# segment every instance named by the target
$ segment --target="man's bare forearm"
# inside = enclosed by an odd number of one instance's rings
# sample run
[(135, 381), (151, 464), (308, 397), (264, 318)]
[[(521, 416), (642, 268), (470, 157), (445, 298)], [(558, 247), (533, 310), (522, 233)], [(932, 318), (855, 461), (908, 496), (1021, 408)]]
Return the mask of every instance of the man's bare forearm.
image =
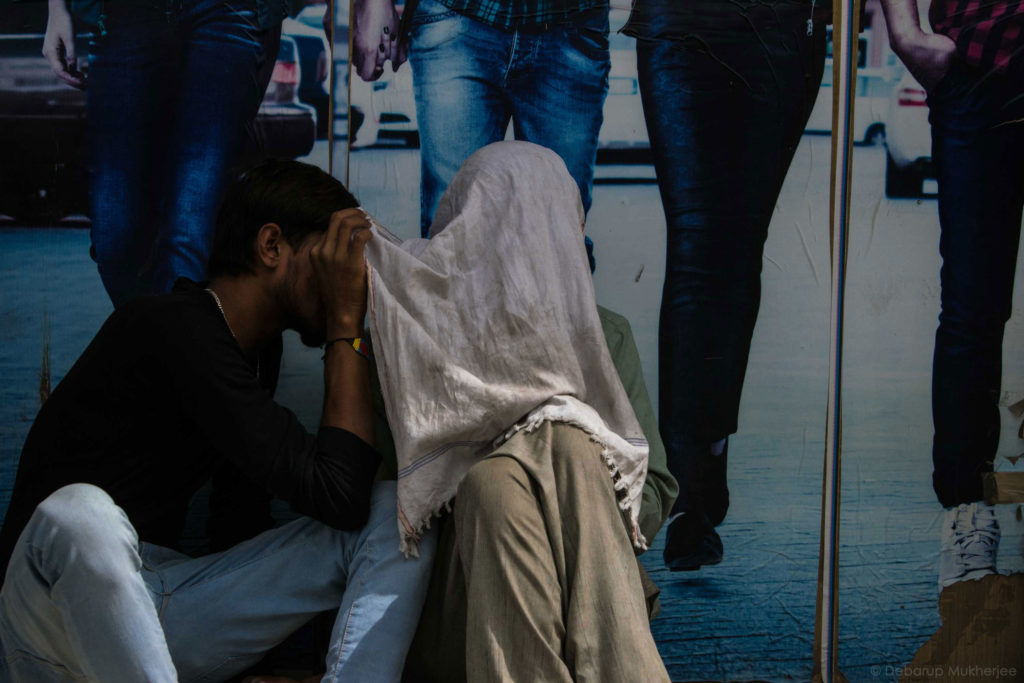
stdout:
[(916, 0), (880, 0), (883, 10), (889, 35), (890, 45), (898, 54), (902, 46), (923, 34), (920, 22)]
[(888, 27), (891, 47), (922, 86), (929, 91), (936, 86), (948, 71), (955, 55), (956, 45), (948, 36), (926, 32), (922, 27), (919, 17), (916, 0), (880, 0)]
[(370, 218), (361, 208), (336, 211), (324, 236), (311, 252), (326, 313), (326, 342), (324, 366), (325, 394), (321, 426), (345, 429), (372, 446), (374, 438), (373, 417), (370, 392), (368, 359), (358, 352), (347, 339), (360, 337), (367, 304), (367, 275), (364, 254), (365, 243), (372, 238)]
[[(369, 359), (362, 356), (346, 341), (339, 341), (332, 344), (325, 350), (324, 367), (325, 394), (321, 425), (340, 428), (351, 432), (370, 445), (374, 445), (374, 426), (369, 375)], [(360, 336), (354, 333), (341, 335), (348, 337)]]

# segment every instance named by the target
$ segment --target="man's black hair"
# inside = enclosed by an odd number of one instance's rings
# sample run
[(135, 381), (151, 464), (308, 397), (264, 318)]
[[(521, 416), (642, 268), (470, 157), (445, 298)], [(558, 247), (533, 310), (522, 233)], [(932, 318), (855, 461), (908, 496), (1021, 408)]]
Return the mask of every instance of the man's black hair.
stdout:
[(256, 240), (260, 228), (269, 222), (280, 226), (284, 239), (295, 248), (310, 234), (327, 230), (332, 212), (358, 206), (358, 202), (342, 183), (316, 166), (286, 159), (267, 159), (240, 171), (228, 185), (219, 212), (207, 271), (210, 278), (224, 275), (231, 276), (255, 272)]

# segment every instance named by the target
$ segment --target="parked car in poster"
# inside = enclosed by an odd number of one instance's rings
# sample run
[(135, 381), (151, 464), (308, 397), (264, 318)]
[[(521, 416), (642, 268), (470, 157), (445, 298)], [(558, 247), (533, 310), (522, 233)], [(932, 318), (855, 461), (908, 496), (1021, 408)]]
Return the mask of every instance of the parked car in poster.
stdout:
[[(332, 111), (328, 86), (330, 66), (330, 52), (324, 31), (319, 18), (313, 26), (307, 21), (302, 21), (297, 18), (285, 18), (282, 23), (282, 35), (292, 39), (298, 49), (301, 76), (297, 94), (299, 101), (312, 107), (316, 113), (317, 139), (327, 139)], [(322, 18), (325, 5), (315, 5), (302, 10), (306, 15), (319, 13)]]
[(938, 185), (934, 182), (935, 174), (931, 159), (931, 129), (928, 121), (927, 92), (906, 70), (892, 91), (889, 104), (885, 186), (886, 197), (895, 198), (912, 198), (935, 195)]
[[(854, 144), (881, 145), (885, 142), (889, 96), (893, 82), (892, 70), (887, 67), (867, 67), (868, 37), (861, 37), (858, 41), (858, 67), (853, 106), (854, 116), (852, 129)], [(832, 134), (832, 118), (833, 90), (832, 31), (830, 27), (827, 31), (826, 56), (821, 86), (804, 132), (819, 134)]]
[[(0, 35), (0, 203), (0, 213), (25, 222), (52, 222), (73, 214), (87, 214), (87, 181), (84, 159), (86, 93), (73, 88), (56, 77), (41, 52), (46, 16), (45, 2), (7, 4), (0, 11), (0, 18), (5, 32)], [(315, 139), (315, 114), (312, 108), (300, 103), (298, 94), (301, 77), (298, 47), (292, 38), (283, 35), (268, 86), (248, 140), (247, 157), (264, 155), (295, 158), (310, 153)], [(76, 39), (80, 70), (87, 70), (89, 34), (82, 33)]]

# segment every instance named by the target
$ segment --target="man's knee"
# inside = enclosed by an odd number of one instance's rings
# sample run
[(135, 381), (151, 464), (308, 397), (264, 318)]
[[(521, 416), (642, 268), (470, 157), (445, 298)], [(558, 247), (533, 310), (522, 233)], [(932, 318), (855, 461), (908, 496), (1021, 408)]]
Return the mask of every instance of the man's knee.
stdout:
[[(397, 519), (397, 481), (384, 480), (374, 483), (371, 498), (371, 509), (365, 532), (372, 539), (372, 543), (388, 552), (392, 551), (398, 554), (401, 543), (401, 536)], [(436, 525), (430, 529), (424, 529), (420, 532), (417, 547), (417, 555), (420, 561), (427, 565), (431, 564), (436, 553), (437, 539)]]
[(94, 485), (83, 483), (77, 483), (62, 487), (43, 500), (37, 507), (32, 518), (33, 522), (44, 524), (52, 528), (80, 530), (88, 533), (92, 528), (106, 526), (110, 519), (119, 515), (120, 511), (107, 493)]
[(518, 511), (524, 506), (537, 506), (537, 498), (533, 492), (531, 480), (524, 469), (513, 457), (499, 456), (485, 459), (473, 466), (458, 487), (455, 500), (455, 514), (457, 526), (462, 526), (461, 521), (470, 521), (488, 528), (493, 532), (499, 532), (503, 529), (514, 527)]
[(73, 558), (99, 569), (117, 556), (116, 550), (127, 547), (137, 552), (138, 539), (134, 529), (123, 512), (104, 490), (89, 484), (78, 483), (66, 486), (53, 493), (37, 506), (22, 536), (24, 542), (33, 550), (51, 558)]

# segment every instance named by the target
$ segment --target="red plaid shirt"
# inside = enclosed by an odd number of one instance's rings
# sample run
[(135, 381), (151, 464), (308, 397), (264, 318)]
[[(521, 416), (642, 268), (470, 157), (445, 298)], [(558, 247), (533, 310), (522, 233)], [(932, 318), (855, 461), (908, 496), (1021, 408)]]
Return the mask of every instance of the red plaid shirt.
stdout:
[(986, 69), (1005, 70), (1010, 63), (1024, 59), (1024, 0), (932, 0), (929, 16), (934, 32), (946, 35), (954, 40), (960, 53), (968, 63)]

